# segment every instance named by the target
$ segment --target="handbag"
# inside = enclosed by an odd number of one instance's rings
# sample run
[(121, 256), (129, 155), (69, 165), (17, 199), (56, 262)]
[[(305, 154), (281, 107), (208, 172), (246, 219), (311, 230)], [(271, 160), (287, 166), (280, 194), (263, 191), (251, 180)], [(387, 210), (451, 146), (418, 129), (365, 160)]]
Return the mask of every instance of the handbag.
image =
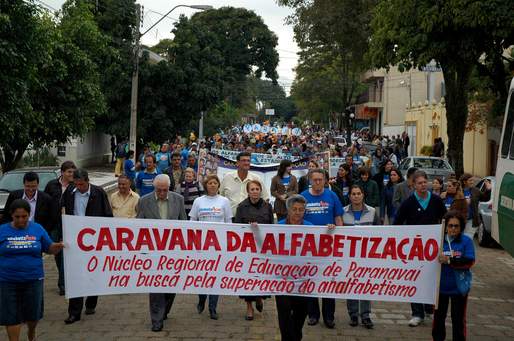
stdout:
[(472, 278), (472, 272), (468, 269), (463, 270), (453, 269), (455, 274), (457, 288), (459, 292), (462, 296), (464, 296), (468, 294), (471, 288)]

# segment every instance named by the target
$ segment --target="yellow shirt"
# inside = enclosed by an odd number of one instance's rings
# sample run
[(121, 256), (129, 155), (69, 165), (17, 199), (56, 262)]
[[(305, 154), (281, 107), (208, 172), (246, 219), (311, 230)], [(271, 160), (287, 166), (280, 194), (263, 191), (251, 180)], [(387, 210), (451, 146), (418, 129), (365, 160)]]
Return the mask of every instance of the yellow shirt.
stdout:
[(111, 195), (110, 201), (114, 217), (131, 218), (135, 218), (137, 214), (136, 209), (139, 199), (139, 195), (131, 190), (130, 190), (129, 194), (125, 197), (123, 196), (117, 191)]
[(262, 179), (257, 175), (249, 172), (246, 178), (243, 180), (240, 179), (236, 169), (236, 171), (226, 173), (223, 178), (222, 183), (220, 189), (220, 194), (225, 197), (229, 199), (232, 210), (233, 217), (236, 215), (237, 207), (240, 203), (248, 197), (248, 194), (246, 188), (248, 182), (252, 180), (256, 180), (260, 182), (262, 187), (261, 197), (265, 200), (269, 200), (269, 191), (264, 186)]

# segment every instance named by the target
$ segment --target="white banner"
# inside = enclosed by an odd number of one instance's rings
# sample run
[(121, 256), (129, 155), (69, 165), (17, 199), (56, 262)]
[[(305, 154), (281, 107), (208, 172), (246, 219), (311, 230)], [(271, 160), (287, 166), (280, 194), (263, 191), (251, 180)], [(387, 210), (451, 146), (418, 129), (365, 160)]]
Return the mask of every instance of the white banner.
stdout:
[(63, 216), (66, 298), (99, 295), (157, 292), (232, 295), (272, 295), (279, 294), (405, 302), (435, 304), (441, 265), (437, 261), (442, 226), (374, 226), (342, 227), (329, 231), (326, 227), (266, 225), (253, 229), (246, 225), (183, 221)]

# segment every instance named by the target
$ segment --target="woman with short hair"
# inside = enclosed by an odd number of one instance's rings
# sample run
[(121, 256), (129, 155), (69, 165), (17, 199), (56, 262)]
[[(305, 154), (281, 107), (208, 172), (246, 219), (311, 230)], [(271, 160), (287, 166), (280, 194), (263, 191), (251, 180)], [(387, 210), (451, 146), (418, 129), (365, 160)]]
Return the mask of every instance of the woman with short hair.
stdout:
[[(192, 221), (204, 221), (209, 222), (232, 223), (232, 212), (229, 200), (226, 198), (218, 194), (221, 183), (217, 175), (209, 175), (204, 178), (203, 184), (206, 194), (194, 200), (189, 216)], [(219, 297), (219, 295), (208, 295), (209, 299), (209, 310), (210, 318), (216, 320), (219, 318), (216, 310)], [(199, 295), (199, 302), (197, 305), (197, 310), (199, 314), (203, 312), (207, 298), (207, 295)]]
[(60, 252), (64, 246), (63, 242), (57, 243), (53, 242), (44, 228), (39, 224), (29, 221), (31, 208), (28, 202), (23, 199), (18, 199), (13, 201), (10, 207), (12, 222), (0, 225), (0, 325), (6, 326), (9, 341), (19, 341), (22, 324), (27, 322), (28, 330), (28, 340), (33, 341), (36, 337), (36, 327), (38, 322), (43, 316), (43, 295), (44, 289), (43, 282), (44, 274), (42, 253), (56, 254)]
[[(302, 331), (305, 320), (307, 316), (308, 297), (299, 296), (277, 295), (275, 298), (281, 337), (281, 341), (298, 341), (302, 339)], [(312, 225), (311, 222), (304, 220), (305, 208), (307, 201), (303, 196), (297, 194), (290, 197), (286, 200), (287, 214), (286, 218), (278, 222), (279, 224), (292, 225)]]
[[(249, 224), (253, 226), (257, 226), (257, 224), (273, 224), (274, 222), (273, 210), (270, 204), (261, 198), (262, 186), (260, 182), (256, 180), (250, 180), (247, 184), (247, 188), (248, 198), (244, 200), (238, 205), (234, 222), (242, 224)], [(247, 309), (245, 319), (249, 321), (254, 319), (254, 312), (252, 304), (255, 300), (256, 309), (261, 313), (263, 309), (263, 296), (239, 296), (246, 301)]]
[(191, 168), (187, 168), (183, 171), (184, 177), (184, 181), (182, 181), (180, 185), (179, 192), (184, 198), (184, 206), (187, 216), (191, 210), (194, 201), (202, 195), (203, 195), (203, 191), (198, 181), (195, 180), (196, 176), (195, 171)]

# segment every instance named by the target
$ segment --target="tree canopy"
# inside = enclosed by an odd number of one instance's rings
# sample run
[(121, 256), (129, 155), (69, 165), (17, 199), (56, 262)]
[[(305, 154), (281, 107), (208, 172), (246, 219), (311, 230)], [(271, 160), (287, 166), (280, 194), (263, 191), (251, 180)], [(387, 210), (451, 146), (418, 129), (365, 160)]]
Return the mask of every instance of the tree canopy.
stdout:
[(448, 156), (458, 175), (463, 172), (463, 139), (468, 113), (468, 93), (470, 76), (473, 68), (482, 56), (489, 56), (493, 53), (500, 53), (514, 43), (514, 22), (511, 15), (514, 11), (514, 2), (507, 0), (461, 0), (439, 1), (420, 0), (416, 1), (390, 0), (379, 2), (375, 9), (372, 24), (372, 32), (369, 56), (376, 67), (387, 67), (398, 64), (400, 70), (423, 66), (432, 60), (437, 60), (443, 71), (446, 90), (446, 103), (449, 141)]
[(105, 104), (99, 82), (99, 72), (97, 66), (91, 58), (90, 52), (101, 47), (105, 39), (93, 23), (92, 18), (86, 11), (78, 11), (67, 17), (59, 24), (33, 4), (20, 0), (0, 2), (0, 33), (2, 45), (0, 49), (0, 64), (2, 68), (0, 94), (0, 130), (0, 144), (1, 150), (0, 163), (4, 172), (14, 168), (30, 144), (36, 146), (58, 142), (62, 143), (67, 141), (69, 137), (82, 135), (92, 127), (96, 115), (105, 111)]
[[(360, 73), (368, 68), (364, 56), (367, 51), (369, 42), (371, 10), (376, 1), (372, 0), (278, 0), (279, 4), (293, 8), (295, 12), (288, 20), (294, 27), (295, 38), (301, 50), (299, 64), (296, 70), (297, 74), (291, 91), (297, 105), (303, 117), (327, 123), (330, 115), (336, 113), (342, 114), (349, 105), (353, 104), (361, 89)], [(339, 118), (340, 128), (344, 120)]]

